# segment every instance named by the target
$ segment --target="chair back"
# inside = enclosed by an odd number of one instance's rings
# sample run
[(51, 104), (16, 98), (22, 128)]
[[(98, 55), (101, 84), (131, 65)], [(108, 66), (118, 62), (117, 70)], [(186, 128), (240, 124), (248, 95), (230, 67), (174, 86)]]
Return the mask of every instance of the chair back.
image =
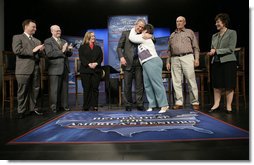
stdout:
[(195, 73), (198, 74), (202, 74), (204, 75), (209, 79), (206, 81), (210, 82), (210, 56), (206, 54), (208, 53), (206, 52), (200, 52), (199, 59), (199, 66), (195, 68)]
[(81, 62), (78, 57), (74, 59), (74, 67), (75, 75), (80, 74), (80, 72), (79, 74)]
[(40, 59), (40, 70), (42, 75), (45, 74), (49, 73), (48, 72), (48, 67), (49, 65), (48, 60), (46, 56), (45, 56), (41, 58)]
[(235, 55), (237, 59), (237, 70), (239, 70), (244, 71), (245, 69), (245, 48), (243, 47), (238, 47), (240, 48), (236, 48), (234, 52)]
[(208, 54), (207, 56), (207, 52), (200, 52), (199, 61), (199, 66), (195, 68), (195, 70), (206, 71), (208, 71), (210, 68), (210, 59)]
[(169, 57), (165, 56), (162, 56), (161, 58), (163, 63), (162, 70), (163, 71), (167, 71), (167, 67), (166, 66), (167, 62), (167, 58)]
[(15, 73), (16, 61), (16, 55), (11, 51), (2, 51), (3, 58), (2, 62), (3, 60), (3, 72), (6, 73), (13, 73), (13, 74)]

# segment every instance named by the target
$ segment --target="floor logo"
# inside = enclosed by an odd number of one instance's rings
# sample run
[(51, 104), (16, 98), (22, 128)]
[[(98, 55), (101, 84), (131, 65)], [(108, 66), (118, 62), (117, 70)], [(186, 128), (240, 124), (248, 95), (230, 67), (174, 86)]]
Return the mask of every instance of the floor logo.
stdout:
[(109, 132), (115, 132), (123, 136), (131, 137), (135, 134), (150, 131), (165, 131), (171, 129), (191, 129), (198, 132), (210, 134), (213, 134), (213, 132), (209, 130), (197, 127), (196, 125), (200, 122), (197, 118), (198, 114), (196, 112), (192, 112), (187, 114), (180, 114), (172, 117), (172, 116), (165, 114), (126, 114), (116, 115), (112, 114), (109, 116), (101, 116), (90, 118), (83, 119), (65, 118), (60, 119), (56, 121), (56, 124), (62, 127), (68, 128), (79, 129), (96, 129), (106, 133)]

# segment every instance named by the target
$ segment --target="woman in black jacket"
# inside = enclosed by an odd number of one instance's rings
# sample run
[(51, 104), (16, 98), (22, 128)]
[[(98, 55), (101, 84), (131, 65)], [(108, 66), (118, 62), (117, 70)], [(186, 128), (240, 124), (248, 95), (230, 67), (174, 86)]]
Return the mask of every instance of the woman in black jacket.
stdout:
[(79, 49), (79, 57), (81, 62), (80, 69), (80, 73), (83, 89), (83, 109), (84, 111), (88, 111), (91, 106), (93, 110), (98, 111), (98, 99), (100, 79), (101, 79), (102, 75), (101, 63), (103, 59), (103, 54), (100, 46), (96, 45), (95, 42), (96, 41), (94, 32), (86, 32), (83, 42)]

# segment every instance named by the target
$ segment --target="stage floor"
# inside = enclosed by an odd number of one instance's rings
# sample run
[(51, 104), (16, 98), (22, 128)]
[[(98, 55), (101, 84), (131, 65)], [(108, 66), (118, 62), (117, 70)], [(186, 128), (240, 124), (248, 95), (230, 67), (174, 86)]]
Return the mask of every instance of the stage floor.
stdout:
[[(55, 114), (49, 112), (46, 99), (44, 105), (43, 110), (48, 112), (43, 116), (28, 116), (24, 119), (18, 120), (10, 116), (8, 108), (6, 109), (5, 114), (1, 115), (0, 124), (1, 133), (0, 140), (0, 158), (4, 160), (249, 160), (249, 140), (239, 140), (193, 141), (162, 142), (128, 143), (88, 144), (23, 144), (13, 145), (7, 144), (7, 142), (53, 119), (58, 116), (62, 115), (65, 112), (59, 112)], [(208, 114), (207, 112), (210, 106), (208, 102), (200, 111), (221, 120), (246, 130), (249, 131), (249, 109), (247, 104), (246, 108), (242, 105), (240, 111), (229, 115), (223, 112), (219, 112)], [(105, 101), (105, 98), (101, 95), (99, 111), (113, 111), (117, 109), (120, 111), (124, 111), (124, 106), (120, 107), (115, 104), (111, 104), (109, 108)], [(74, 94), (70, 94), (70, 100), (69, 100), (72, 110), (80, 110), (81, 105), (76, 106), (75, 98)], [(82, 97), (78, 96), (81, 104)], [(186, 105), (187, 108), (190, 105)]]

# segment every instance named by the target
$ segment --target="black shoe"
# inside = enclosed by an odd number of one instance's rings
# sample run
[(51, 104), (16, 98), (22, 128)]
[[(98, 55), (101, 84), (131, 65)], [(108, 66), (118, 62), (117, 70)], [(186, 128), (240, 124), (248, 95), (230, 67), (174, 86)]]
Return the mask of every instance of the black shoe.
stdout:
[(145, 111), (145, 110), (144, 106), (137, 106), (137, 110), (141, 111)]
[(228, 114), (232, 114), (232, 110), (226, 110), (227, 115)]
[(89, 109), (84, 109), (83, 107), (82, 111), (89, 111)]
[(212, 108), (207, 112), (211, 113), (217, 111), (221, 110), (220, 109), (220, 106), (216, 107), (218, 108), (212, 109)]
[(98, 111), (98, 107), (93, 107), (93, 111)]
[(126, 108), (126, 111), (132, 111), (132, 108), (130, 106), (126, 106), (125, 110)]
[(17, 119), (21, 119), (25, 117), (24, 113), (17, 113), (16, 116)]

